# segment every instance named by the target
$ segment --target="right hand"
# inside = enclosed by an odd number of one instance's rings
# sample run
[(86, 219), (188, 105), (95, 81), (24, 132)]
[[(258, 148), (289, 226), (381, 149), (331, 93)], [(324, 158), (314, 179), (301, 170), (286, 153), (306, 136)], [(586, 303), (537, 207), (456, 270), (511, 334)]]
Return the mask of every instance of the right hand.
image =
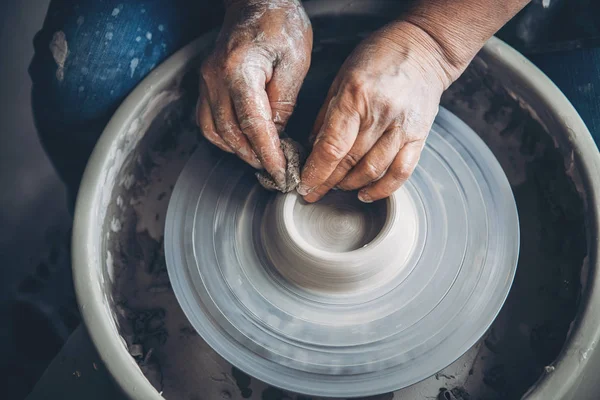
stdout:
[(330, 190), (335, 187), (344, 190), (359, 190), (358, 197), (361, 201), (369, 203), (390, 196), (410, 177), (416, 166), (437, 112), (442, 93), (458, 75), (436, 49), (437, 42), (427, 32), (409, 23), (398, 21), (377, 31), (358, 45), (342, 66), (330, 89), (328, 96), (317, 118), (313, 132), (315, 138), (313, 149), (306, 162), (298, 191), (310, 203), (318, 201)]
[(205, 137), (222, 150), (233, 153), (257, 169), (264, 168), (282, 188), (285, 184), (286, 161), (280, 146), (279, 135), (283, 130), (294, 108), (300, 87), (309, 68), (312, 45), (312, 30), (310, 22), (300, 2), (296, 0), (244, 0), (232, 2), (227, 8), (223, 26), (218, 37), (215, 49), (201, 67), (200, 94), (197, 107), (197, 122)]

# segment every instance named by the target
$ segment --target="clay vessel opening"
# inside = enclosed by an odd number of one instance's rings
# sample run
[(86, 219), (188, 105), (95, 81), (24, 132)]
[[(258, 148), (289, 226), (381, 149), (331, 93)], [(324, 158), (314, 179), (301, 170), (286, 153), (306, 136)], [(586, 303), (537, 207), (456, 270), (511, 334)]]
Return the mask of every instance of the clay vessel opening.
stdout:
[(381, 233), (388, 219), (389, 207), (388, 200), (383, 200), (368, 204), (359, 201), (356, 192), (346, 192), (337, 190), (330, 192), (316, 204), (309, 204), (300, 198), (293, 208), (293, 219), (299, 233), (309, 244), (321, 250), (331, 252), (344, 253), (359, 249), (368, 245)]

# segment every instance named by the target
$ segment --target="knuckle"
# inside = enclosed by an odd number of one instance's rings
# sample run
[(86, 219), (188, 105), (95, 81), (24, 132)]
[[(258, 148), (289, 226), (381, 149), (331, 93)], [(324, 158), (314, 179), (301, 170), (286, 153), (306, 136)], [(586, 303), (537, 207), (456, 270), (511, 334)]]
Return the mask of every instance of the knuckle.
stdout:
[(353, 93), (365, 91), (367, 86), (366, 84), (366, 80), (362, 73), (356, 72), (350, 72), (347, 77), (344, 85), (346, 90)]
[(262, 130), (261, 128), (266, 124), (270, 122), (269, 119), (262, 116), (247, 116), (243, 118), (240, 118), (239, 123), (241, 131), (245, 134), (250, 137), (255, 135)]
[(274, 109), (272, 109), (272, 120), (276, 127), (278, 132), (281, 133), (284, 129), (291, 115), (291, 112)]
[(350, 99), (352, 103), (358, 104), (358, 102), (363, 100), (369, 98), (370, 89), (364, 76), (361, 73), (351, 72), (343, 84), (343, 91)]
[(372, 180), (376, 180), (380, 178), (383, 172), (382, 168), (380, 166), (369, 160), (365, 160), (363, 171), (364, 170), (365, 177), (366, 176)]
[(218, 62), (212, 61), (213, 66), (212, 70), (213, 70), (215, 74), (228, 78), (237, 74), (241, 66), (246, 65), (246, 52), (241, 49), (235, 49), (219, 57)]
[(346, 155), (347, 151), (346, 147), (343, 141), (333, 138), (329, 136), (326, 136), (319, 141), (319, 145), (321, 148), (324, 156), (326, 157), (328, 161), (337, 161), (342, 159)]
[(395, 181), (405, 181), (409, 178), (413, 171), (413, 165), (410, 163), (402, 163), (390, 170), (390, 173), (392, 177)]
[(378, 111), (379, 117), (381, 121), (387, 124), (395, 118), (393, 117), (399, 113), (393, 101), (384, 98), (377, 99), (382, 106), (378, 107)]
[(295, 108), (295, 102), (291, 101), (279, 100), (277, 101), (270, 101), (270, 105), (273, 112), (277, 111), (278, 112), (287, 115), (291, 115)]
[(355, 154), (351, 152), (348, 152), (343, 158), (340, 162), (340, 167), (347, 171), (348, 170), (352, 169), (353, 167), (357, 165), (360, 160), (360, 157)]
[(406, 130), (403, 125), (398, 124), (395, 119), (389, 127), (389, 134), (385, 136), (386, 143), (387, 145), (396, 149), (400, 149), (409, 142), (408, 137)]
[(384, 134), (381, 138), (381, 143), (384, 148), (389, 149), (389, 152), (393, 150), (396, 155), (404, 143), (404, 136), (401, 130), (396, 129), (392, 128), (388, 134)]

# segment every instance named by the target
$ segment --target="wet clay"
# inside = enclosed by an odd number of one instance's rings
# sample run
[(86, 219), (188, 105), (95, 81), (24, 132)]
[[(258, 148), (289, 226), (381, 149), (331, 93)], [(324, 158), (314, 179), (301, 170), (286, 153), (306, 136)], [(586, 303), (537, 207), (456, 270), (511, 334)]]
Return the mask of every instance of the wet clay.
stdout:
[(256, 177), (261, 185), (268, 190), (277, 191), (284, 193), (290, 192), (296, 189), (300, 182), (300, 177), (301, 169), (306, 159), (306, 152), (300, 144), (292, 139), (288, 138), (281, 139), (281, 147), (287, 162), (285, 174), (286, 181), (284, 187), (279, 187), (268, 173), (264, 169), (256, 173)]
[(444, 109), (440, 109), (417, 167), (409, 183), (385, 201), (361, 205), (354, 192), (333, 191), (318, 204), (306, 204), (297, 193), (269, 195), (247, 176), (243, 167), (224, 158), (214, 160), (201, 143), (179, 177), (169, 205), (165, 235), (165, 256), (173, 289), (191, 323), (212, 348), (242, 370), (273, 385), (295, 391), (336, 396), (371, 395), (406, 387), (434, 374), (466, 352), (480, 338), (496, 316), (510, 288), (517, 261), (519, 235), (516, 210), (511, 190), (499, 164), (474, 131)]

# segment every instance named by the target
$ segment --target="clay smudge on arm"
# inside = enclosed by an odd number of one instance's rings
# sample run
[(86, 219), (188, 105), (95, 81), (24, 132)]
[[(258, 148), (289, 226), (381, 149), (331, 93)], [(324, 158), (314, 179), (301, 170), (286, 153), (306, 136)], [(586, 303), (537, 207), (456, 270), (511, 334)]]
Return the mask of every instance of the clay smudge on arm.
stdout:
[(63, 81), (64, 77), (64, 71), (65, 63), (69, 53), (68, 46), (65, 33), (63, 31), (59, 31), (54, 34), (51, 43), (50, 41), (49, 47), (55, 62), (57, 63), (56, 77), (59, 81)]

